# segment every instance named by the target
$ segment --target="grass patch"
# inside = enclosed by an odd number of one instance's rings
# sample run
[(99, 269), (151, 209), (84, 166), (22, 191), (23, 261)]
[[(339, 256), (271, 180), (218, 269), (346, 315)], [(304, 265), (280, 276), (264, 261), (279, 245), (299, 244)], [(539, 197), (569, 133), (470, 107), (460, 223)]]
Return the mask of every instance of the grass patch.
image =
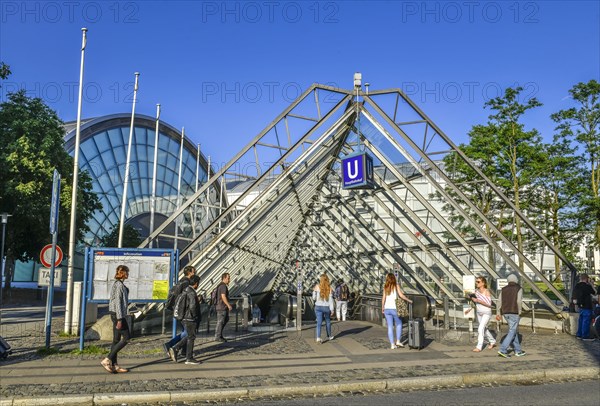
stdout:
[(109, 350), (105, 348), (94, 345), (91, 345), (86, 347), (85, 346), (83, 350), (76, 349), (71, 351), (71, 354), (79, 355), (86, 354), (97, 355), (108, 354)]
[(77, 334), (73, 334), (67, 333), (63, 331), (59, 331), (61, 332), (58, 332), (58, 336), (64, 338), (74, 338), (79, 336)]
[[(555, 293), (548, 288), (543, 282), (535, 282), (535, 285), (541, 290), (552, 300), (558, 300), (558, 297), (556, 297)], [(568, 296), (565, 291), (564, 288), (562, 281), (558, 280), (554, 282), (553, 281), (553, 286), (560, 292), (565, 296)], [(530, 295), (531, 293), (532, 295), (533, 291), (530, 287)]]
[(51, 347), (47, 348), (45, 347), (41, 347), (36, 351), (38, 355), (45, 356), (47, 356), (57, 354), (59, 353), (59, 350), (57, 348)]

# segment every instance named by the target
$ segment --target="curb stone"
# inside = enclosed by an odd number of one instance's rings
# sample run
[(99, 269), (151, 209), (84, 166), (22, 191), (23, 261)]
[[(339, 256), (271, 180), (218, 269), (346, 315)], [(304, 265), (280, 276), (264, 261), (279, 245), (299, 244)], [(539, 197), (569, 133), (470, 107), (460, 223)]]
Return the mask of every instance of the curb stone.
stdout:
[(463, 374), (463, 383), (467, 385), (476, 384), (495, 382), (500, 383), (514, 383), (526, 381), (543, 381), (545, 377), (545, 370), (532, 370), (528, 371), (522, 371), (518, 373), (510, 372), (495, 373), (495, 372), (481, 374)]
[(590, 367), (573, 367), (571, 368), (564, 368), (548, 370), (545, 370), (545, 374), (546, 378), (552, 379), (569, 378), (575, 376), (583, 378), (593, 378), (597, 379), (600, 378), (600, 368)]
[(465, 385), (495, 382), (504, 383), (512, 383), (530, 381), (541, 383), (546, 379), (576, 378), (589, 379), (600, 379), (600, 368), (588, 367), (574, 367), (549, 370), (537, 370), (501, 373), (492, 373), (449, 375), (433, 377), (417, 377), (386, 380), (360, 381), (341, 383), (298, 386), (239, 388), (199, 391), (167, 392), (134, 392), (113, 394), (77, 395), (28, 398), (12, 398), (0, 400), (0, 406), (21, 406), (90, 405), (105, 405), (127, 403), (136, 403), (198, 401), (216, 401), (225, 399), (295, 395), (305, 395), (310, 393), (329, 394), (351, 391), (380, 391), (388, 389), (425, 389), (435, 386), (458, 387)]
[[(53, 396), (33, 398), (17, 398), (7, 399), (9, 405), (18, 406), (29, 406), (62, 405), (94, 405), (94, 395), (70, 395), (68, 396)], [(2, 404), (4, 406), (4, 400)]]
[(248, 396), (248, 389), (234, 388), (236, 389), (221, 389), (215, 390), (193, 391), (175, 392), (171, 392), (170, 402), (199, 401), (216, 401), (228, 398), (239, 398)]
[(424, 380), (423, 377), (401, 378), (389, 380), (386, 381), (386, 389), (401, 389), (428, 388), (435, 385), (442, 386), (451, 386), (455, 387), (463, 385), (463, 375), (444, 375), (446, 376), (428, 377)]
[(171, 392), (123, 392), (125, 393), (105, 394), (97, 394), (93, 396), (93, 401), (94, 405), (111, 405), (117, 403), (141, 403), (164, 402), (170, 402), (171, 398)]

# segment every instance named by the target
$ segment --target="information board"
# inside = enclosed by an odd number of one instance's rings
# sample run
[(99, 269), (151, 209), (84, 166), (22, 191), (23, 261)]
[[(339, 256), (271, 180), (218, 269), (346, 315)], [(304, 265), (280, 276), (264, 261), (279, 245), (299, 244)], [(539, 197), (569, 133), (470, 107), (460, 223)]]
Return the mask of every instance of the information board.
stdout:
[(102, 248), (91, 250), (92, 257), (89, 278), (91, 285), (91, 290), (88, 294), (91, 302), (105, 302), (109, 300), (111, 288), (114, 283), (116, 270), (119, 265), (126, 265), (129, 269), (129, 274), (124, 283), (129, 289), (129, 301), (144, 302), (163, 301), (167, 299), (170, 283), (175, 272), (175, 250), (155, 249), (132, 249)]

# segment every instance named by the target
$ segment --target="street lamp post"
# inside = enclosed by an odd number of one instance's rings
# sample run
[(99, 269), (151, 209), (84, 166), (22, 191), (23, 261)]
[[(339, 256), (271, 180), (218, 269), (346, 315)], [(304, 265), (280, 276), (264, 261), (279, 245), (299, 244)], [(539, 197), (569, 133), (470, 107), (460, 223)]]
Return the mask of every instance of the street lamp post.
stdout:
[(4, 252), (5, 238), (5, 231), (7, 222), (10, 215), (7, 213), (1, 213), (0, 215), (2, 227), (2, 238), (0, 252), (0, 326), (1, 324), (2, 298), (3, 288), (4, 284), (5, 266)]

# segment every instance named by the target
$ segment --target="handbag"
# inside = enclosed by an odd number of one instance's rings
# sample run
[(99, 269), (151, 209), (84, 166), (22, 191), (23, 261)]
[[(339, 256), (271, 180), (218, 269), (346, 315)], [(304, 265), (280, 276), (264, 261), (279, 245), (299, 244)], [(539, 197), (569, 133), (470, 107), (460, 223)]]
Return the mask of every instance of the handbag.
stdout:
[(408, 317), (409, 315), (408, 302), (400, 298), (396, 298), (396, 307), (397, 313), (399, 317)]

